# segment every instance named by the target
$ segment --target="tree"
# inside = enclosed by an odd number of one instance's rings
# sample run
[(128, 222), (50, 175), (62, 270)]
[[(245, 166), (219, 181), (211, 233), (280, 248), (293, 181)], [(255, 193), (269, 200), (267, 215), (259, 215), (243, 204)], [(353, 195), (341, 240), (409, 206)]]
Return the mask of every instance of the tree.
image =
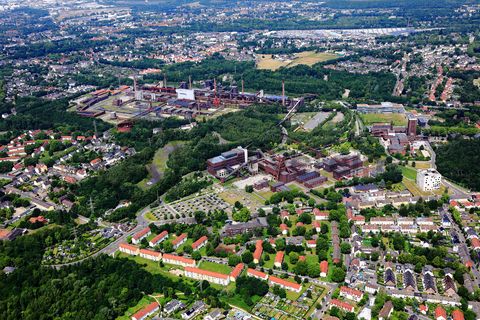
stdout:
[(202, 211), (195, 211), (194, 215), (195, 221), (199, 224), (200, 224), (204, 221), (206, 217), (206, 213)]
[(202, 260), (201, 259), (202, 257), (199, 251), (194, 251), (192, 254), (192, 258), (196, 261)]
[(239, 222), (246, 222), (250, 220), (251, 219), (251, 215), (249, 210), (245, 207), (242, 207), (240, 210), (236, 211), (232, 214), (233, 220)]
[(245, 191), (248, 193), (252, 193), (254, 190), (253, 186), (251, 185), (246, 185), (245, 187)]
[(228, 256), (228, 265), (231, 266), (235, 266), (242, 261), (241, 257), (240, 257), (236, 255), (232, 254)]
[(290, 252), (289, 254), (290, 262), (291, 264), (295, 264), (297, 263), (299, 258), (299, 254), (295, 252)]
[(350, 244), (346, 242), (342, 242), (340, 246), (341, 250), (341, 253), (346, 254), (350, 254), (351, 252), (351, 246)]
[(253, 262), (253, 254), (249, 251), (245, 251), (242, 255), (242, 259), (243, 263), (248, 264), (252, 262)]
[(169, 253), (174, 251), (173, 244), (169, 241), (168, 241), (164, 243), (163, 248), (163, 249), (165, 253)]
[(345, 279), (346, 273), (343, 269), (343, 268), (333, 266), (331, 277), (332, 281), (339, 283), (343, 282)]

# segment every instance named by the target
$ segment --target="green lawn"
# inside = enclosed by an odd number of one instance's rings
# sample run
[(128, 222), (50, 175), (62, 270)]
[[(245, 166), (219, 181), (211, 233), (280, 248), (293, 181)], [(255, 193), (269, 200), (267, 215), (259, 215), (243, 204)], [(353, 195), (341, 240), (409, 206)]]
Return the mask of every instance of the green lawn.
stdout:
[(417, 173), (417, 172), (414, 168), (410, 167), (401, 166), (402, 173), (405, 178), (416, 181)]
[(212, 271), (224, 274), (230, 274), (232, 270), (232, 268), (226, 265), (215, 263), (207, 261), (202, 261), (199, 266), (199, 268), (205, 270)]
[(371, 125), (375, 123), (389, 123), (393, 122), (394, 126), (399, 126), (406, 125), (407, 121), (406, 116), (403, 114), (361, 114), (360, 116), (362, 120), (365, 125)]
[[(252, 308), (253, 307), (248, 306), (239, 295), (233, 295), (235, 296), (231, 297), (226, 296), (221, 298), (223, 300), (227, 303), (235, 306), (246, 311), (251, 312)], [(261, 297), (260, 297), (256, 295), (251, 297), (254, 304), (252, 305), (254, 305), (259, 301), (261, 300)]]
[(159, 262), (152, 261), (138, 256), (131, 256), (124, 253), (119, 253), (116, 257), (127, 258), (133, 260), (143, 267), (147, 271), (153, 274), (160, 274), (169, 278), (173, 280), (178, 280), (177, 276), (169, 272), (169, 270), (174, 269), (183, 269), (182, 267), (173, 265), (165, 264), (163, 268), (160, 266)]

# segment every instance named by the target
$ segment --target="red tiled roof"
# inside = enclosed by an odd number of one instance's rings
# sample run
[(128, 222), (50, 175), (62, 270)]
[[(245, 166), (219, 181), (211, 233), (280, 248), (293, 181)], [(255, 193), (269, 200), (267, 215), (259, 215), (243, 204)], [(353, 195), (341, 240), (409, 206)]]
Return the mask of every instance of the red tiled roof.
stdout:
[(196, 263), (195, 260), (188, 258), (187, 258), (180, 256), (169, 254), (164, 254), (163, 257), (164, 260), (174, 260), (188, 264), (194, 264)]
[(265, 279), (269, 276), (267, 274), (256, 270), (251, 268), (248, 268), (247, 270), (247, 274), (253, 276), (264, 279)]
[(472, 238), (471, 241), (472, 247), (476, 249), (479, 248), (480, 248), (480, 240), (476, 238)]
[(359, 290), (352, 288), (344, 286), (343, 285), (340, 289), (341, 292), (344, 293), (348, 294), (353, 296), (360, 297), (363, 295), (363, 292)]
[(146, 249), (140, 249), (140, 253), (141, 253), (152, 256), (157, 257), (161, 256), (161, 253), (159, 252), (154, 251)]
[(224, 274), (216, 272), (205, 270), (199, 268), (193, 267), (187, 267), (189, 266), (185, 267), (185, 271), (191, 272), (208, 276), (221, 279), (228, 279), (229, 277), (229, 275)]
[(138, 247), (131, 245), (127, 243), (121, 243), (119, 246), (119, 248), (123, 248), (128, 250), (135, 251), (139, 248)]
[(447, 314), (444, 308), (440, 305), (438, 305), (435, 310), (435, 317), (436, 319), (440, 317), (444, 317), (442, 318), (447, 319)]
[(464, 315), (462, 311), (458, 309), (457, 309), (452, 312), (452, 319), (455, 320), (464, 320)]
[(278, 251), (275, 257), (275, 263), (282, 263), (284, 258), (284, 252), (282, 251)]
[(150, 242), (153, 242), (151, 243), (155, 244), (167, 236), (168, 236), (168, 232), (166, 230), (162, 232), (153, 238)]
[(234, 278), (235, 279), (239, 276), (242, 271), (243, 271), (244, 265), (243, 263), (238, 263), (232, 271), (230, 275), (230, 277)]
[(288, 230), (288, 226), (287, 225), (282, 223), (281, 225), (280, 223), (280, 228), (283, 232), (283, 230)]
[(150, 232), (150, 228), (148, 227), (145, 228), (137, 233), (132, 237), (133, 239), (137, 240), (144, 236), (149, 232)]
[(320, 271), (323, 273), (328, 273), (328, 261), (326, 260), (322, 260), (324, 261), (320, 262)]
[(171, 242), (173, 243), (171, 244), (175, 245), (179, 244), (182, 241), (187, 237), (187, 234), (185, 233), (183, 233)]
[(133, 315), (133, 318), (137, 319), (141, 319), (152, 312), (157, 308), (159, 308), (159, 304), (157, 302), (153, 302), (147, 306), (139, 311)]
[(257, 240), (256, 244), (256, 248), (253, 254), (254, 259), (259, 260), (260, 260), (261, 256), (263, 252), (263, 241), (261, 240)]
[(329, 216), (329, 212), (327, 211), (320, 211), (319, 209), (315, 208), (313, 211), (314, 215), (316, 216), (323, 217), (327, 217)]
[(341, 309), (345, 310), (350, 311), (354, 310), (354, 307), (348, 303), (345, 302), (337, 299), (332, 299), (330, 303), (331, 304)]
[(208, 241), (208, 240), (207, 236), (203, 236), (200, 238), (192, 244), (192, 248), (195, 250), (197, 248), (202, 244), (207, 241)]
[(300, 290), (301, 286), (301, 285), (296, 283), (285, 280), (274, 276), (270, 276), (269, 279), (271, 282), (287, 287), (289, 287), (295, 290)]

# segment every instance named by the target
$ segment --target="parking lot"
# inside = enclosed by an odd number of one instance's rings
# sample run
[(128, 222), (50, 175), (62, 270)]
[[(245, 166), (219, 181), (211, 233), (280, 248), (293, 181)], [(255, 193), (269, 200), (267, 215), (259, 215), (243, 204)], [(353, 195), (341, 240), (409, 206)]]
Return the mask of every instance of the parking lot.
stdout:
[(231, 206), (215, 194), (211, 193), (197, 197), (179, 201), (168, 204), (164, 204), (158, 207), (154, 213), (154, 214), (159, 220), (163, 220), (169, 217), (171, 214), (176, 215), (176, 214), (188, 216), (193, 216), (193, 213), (197, 211), (202, 211), (206, 212), (216, 210), (226, 210)]

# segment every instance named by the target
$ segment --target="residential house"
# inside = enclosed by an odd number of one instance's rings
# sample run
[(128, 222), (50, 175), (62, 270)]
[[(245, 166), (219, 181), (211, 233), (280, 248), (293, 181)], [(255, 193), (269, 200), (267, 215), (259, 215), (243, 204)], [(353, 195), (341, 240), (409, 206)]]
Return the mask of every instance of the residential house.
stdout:
[(190, 308), (181, 314), (182, 319), (183, 319), (187, 320), (192, 319), (197, 316), (203, 312), (207, 309), (207, 305), (202, 301), (196, 301)]
[(207, 244), (208, 240), (207, 236), (203, 236), (200, 238), (192, 244), (192, 249), (195, 250), (199, 250), (205, 246)]
[(196, 266), (196, 262), (195, 260), (184, 257), (171, 254), (163, 254), (162, 258), (163, 262), (168, 264), (179, 265), (185, 267), (194, 267)]
[(163, 241), (168, 238), (168, 231), (162, 231), (162, 232), (149, 241), (149, 246), (153, 247), (159, 244)]
[(324, 261), (320, 262), (320, 276), (322, 277), (326, 277), (328, 273), (328, 261), (326, 260), (322, 260)]
[(440, 305), (438, 305), (435, 310), (435, 319), (438, 320), (447, 320), (447, 314), (444, 308)]
[(186, 233), (182, 233), (181, 235), (175, 238), (172, 242), (172, 243), (174, 250), (176, 250), (183, 244), (187, 241), (187, 235)]
[(378, 319), (380, 320), (384, 320), (388, 319), (391, 315), (393, 311), (393, 305), (392, 301), (386, 301), (384, 305), (380, 311), (378, 315)]
[(185, 269), (184, 273), (186, 277), (188, 277), (199, 280), (204, 280), (209, 281), (209, 282), (226, 286), (230, 283), (230, 279), (229, 275), (223, 274), (216, 272), (201, 269), (194, 267), (185, 267)]
[(260, 261), (263, 251), (263, 242), (262, 240), (258, 240), (256, 241), (255, 250), (253, 254), (253, 262), (256, 264), (258, 264)]
[(148, 237), (151, 233), (151, 231), (149, 227), (146, 227), (134, 235), (132, 237), (132, 243), (137, 244), (139, 244), (144, 238)]
[(150, 260), (155, 261), (160, 261), (162, 256), (160, 252), (158, 252), (146, 249), (140, 249), (139, 254), (140, 257)]
[(300, 284), (293, 282), (288, 281), (274, 276), (270, 276), (269, 279), (269, 283), (272, 285), (277, 285), (284, 289), (292, 291), (297, 292), (297, 293), (301, 291), (302, 287)]
[(237, 264), (230, 274), (230, 281), (236, 281), (236, 280), (243, 270), (244, 268), (244, 264), (242, 263), (238, 263), (240, 264)]
[(258, 271), (254, 269), (248, 268), (247, 271), (247, 275), (253, 277), (254, 277), (261, 280), (267, 280), (268, 278), (268, 274)]
[(278, 251), (276, 254), (274, 264), (275, 267), (280, 268), (281, 268), (284, 258), (284, 252), (282, 251)]
[(350, 300), (356, 301), (357, 302), (361, 300), (363, 296), (363, 292), (359, 290), (345, 286), (341, 286), (340, 289), (340, 296)]
[(135, 246), (125, 243), (121, 243), (119, 246), (119, 251), (126, 253), (130, 255), (137, 255), (139, 251), (139, 248)]
[(130, 318), (133, 320), (143, 320), (152, 315), (159, 310), (159, 305), (157, 302), (153, 302), (147, 306), (136, 313)]
[(346, 312), (354, 312), (354, 306), (346, 302), (336, 299), (332, 299), (330, 302), (329, 309), (336, 307)]

